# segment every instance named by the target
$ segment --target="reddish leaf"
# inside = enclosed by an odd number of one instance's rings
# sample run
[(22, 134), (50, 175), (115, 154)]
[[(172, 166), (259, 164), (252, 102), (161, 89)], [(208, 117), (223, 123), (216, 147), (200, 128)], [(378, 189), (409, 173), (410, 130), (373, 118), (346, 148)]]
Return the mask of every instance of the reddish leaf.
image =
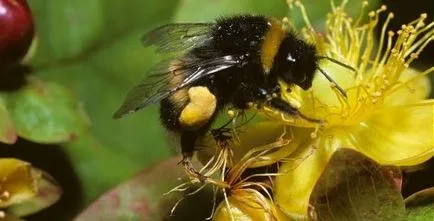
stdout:
[[(180, 178), (185, 173), (178, 164), (180, 158), (171, 158), (144, 170), (132, 179), (108, 192), (101, 197), (77, 217), (75, 221), (102, 220), (158, 220), (160, 207), (169, 205), (163, 205), (159, 203), (164, 194), (181, 182)], [(172, 198), (173, 194), (168, 196)]]
[(390, 168), (385, 169), (381, 167), (375, 162), (359, 153), (350, 149), (340, 149), (333, 155), (316, 185), (310, 199), (310, 203), (313, 209), (311, 215), (315, 217), (319, 220), (350, 220), (354, 219), (361, 220), (405, 220), (405, 209), (403, 200), (395, 178), (391, 176)]

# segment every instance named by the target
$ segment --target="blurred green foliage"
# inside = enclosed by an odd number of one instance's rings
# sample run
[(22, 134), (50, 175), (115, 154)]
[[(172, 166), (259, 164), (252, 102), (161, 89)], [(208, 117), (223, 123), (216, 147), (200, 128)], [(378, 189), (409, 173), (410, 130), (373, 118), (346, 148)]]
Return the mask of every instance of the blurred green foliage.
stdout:
[[(31, 64), (37, 77), (50, 82), (57, 82), (68, 88), (77, 95), (90, 119), (91, 125), (89, 132), (66, 144), (65, 150), (69, 155), (85, 190), (85, 201), (88, 203), (113, 186), (130, 177), (146, 166), (174, 154), (165, 138), (165, 133), (160, 124), (156, 105), (146, 109), (127, 118), (114, 121), (112, 116), (128, 90), (143, 77), (147, 70), (159, 60), (159, 55), (155, 54), (152, 49), (141, 47), (140, 37), (149, 30), (165, 23), (176, 22), (210, 21), (220, 16), (241, 13), (254, 13), (282, 17), (288, 15), (288, 8), (284, 0), (162, 0), (131, 0), (127, 1), (111, 0), (64, 0), (58, 1), (40, 0), (38, 1), (29, 1), (35, 18), (39, 38), (37, 52)], [(321, 23), (330, 9), (328, 1), (304, 0), (313, 24)], [(348, 7), (351, 11), (359, 12), (360, 2), (354, 2), (354, 7)], [(57, 94), (59, 101), (66, 99), (62, 94)], [(301, 23), (301, 16), (294, 16), (300, 18), (295, 23)], [(78, 116), (70, 116), (72, 120)]]

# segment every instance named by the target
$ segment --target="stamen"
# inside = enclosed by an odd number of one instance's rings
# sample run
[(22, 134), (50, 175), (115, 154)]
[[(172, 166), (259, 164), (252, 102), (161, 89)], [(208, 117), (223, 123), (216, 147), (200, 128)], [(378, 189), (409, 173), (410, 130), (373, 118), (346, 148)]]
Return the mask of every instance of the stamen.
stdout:
[[(246, 182), (239, 182), (241, 183), (237, 184), (235, 188), (238, 189), (242, 189), (246, 191), (252, 190), (255, 191), (257, 191), (249, 188), (253, 187), (259, 187), (267, 196), (271, 201), (272, 197), (268, 190), (266, 189), (272, 189), (271, 186), (264, 183)], [(260, 194), (261, 197), (263, 197), (263, 194)]]
[(356, 79), (360, 82), (364, 79), (365, 75), (363, 72), (363, 66), (365, 65), (363, 59), (362, 60), (363, 55), (362, 50), (364, 50), (365, 47), (361, 47), (366, 44), (365, 42), (367, 38), (366, 39), (367, 32), (366, 28), (360, 28), (357, 30), (358, 32), (357, 36), (356, 34), (358, 40), (357, 49), (355, 53), (355, 58), (357, 62), (356, 63), (358, 68), (357, 69), (359, 74), (357, 76), (358, 78)]
[(330, 4), (333, 12), (337, 11), (336, 10), (336, 8), (334, 0), (330, 0)]
[(303, 19), (307, 27), (311, 30), (313, 30), (313, 26), (312, 26), (308, 16), (305, 9), (304, 5), (298, 0), (296, 0), (295, 3), (296, 6), (299, 7), (302, 14)]
[(344, 7), (345, 9), (345, 7), (348, 2), (348, 0), (342, 0), (340, 7), (343, 9)]
[(362, 20), (364, 15), (365, 15), (365, 10), (369, 4), (368, 1), (363, 1), (362, 4), (360, 11), (359, 16), (354, 24), (353, 28), (354, 27), (358, 27), (360, 24)]
[[(280, 173), (262, 173), (260, 174), (254, 174), (250, 175), (247, 177), (241, 180), (239, 183), (246, 183), (246, 181), (250, 180), (257, 177), (273, 177), (283, 175)], [(265, 184), (263, 185), (270, 186), (266, 184)]]
[(227, 194), (225, 189), (224, 188), (223, 192), (225, 204), (229, 213), (230, 213), (231, 220), (234, 221), (235, 221), (235, 219), (231, 211), (231, 208), (229, 203)]
[(209, 217), (206, 218), (206, 220), (212, 220), (212, 219), (214, 216), (216, 209), (217, 203), (216, 205), (217, 201), (217, 187), (215, 186), (213, 186), (213, 203), (212, 210)]
[(385, 54), (384, 54), (379, 67), (384, 67), (386, 61), (390, 55), (392, 46), (392, 39), (395, 34), (393, 31), (389, 31), (388, 34), (387, 46), (385, 52)]
[(359, 72), (363, 74), (364, 72), (365, 74), (371, 55), (372, 51), (374, 47), (374, 43), (373, 43), (375, 38), (374, 35), (374, 28), (376, 27), (378, 20), (378, 16), (375, 16), (378, 14), (373, 11), (372, 11), (368, 14), (369, 16), (370, 22), (363, 27), (367, 30), (366, 31), (364, 38), (365, 42), (364, 52), (361, 56), (361, 62), (359, 66)]
[[(414, 43), (412, 45), (408, 50), (407, 52), (406, 50), (405, 56), (407, 56), (413, 52), (415, 49), (420, 47), (420, 45), (427, 41), (427, 40), (433, 36), (434, 36), (434, 29), (433, 29), (426, 33), (425, 34), (425, 35)], [(414, 35), (416, 36), (423, 32), (424, 32), (434, 27), (434, 22), (431, 23)]]
[[(311, 97), (305, 97), (309, 103), (307, 109), (310, 113), (314, 108), (325, 109), (320, 111), (320, 118), (315, 114), (309, 114), (322, 119), (336, 119), (327, 117), (336, 113), (346, 119), (353, 117), (363, 119), (366, 114), (366, 109), (372, 108), (374, 103), (383, 102), (386, 92), (396, 86), (401, 74), (419, 55), (428, 44), (434, 42), (434, 22), (424, 24), (427, 14), (423, 14), (417, 19), (402, 27), (398, 32), (387, 31), (394, 16), (390, 12), (381, 28), (381, 38), (375, 41), (376, 37), (375, 30), (379, 22), (380, 14), (388, 9), (385, 5), (369, 13), (369, 20), (366, 24), (362, 24), (365, 13), (368, 7), (368, 1), (362, 1), (360, 10), (360, 14), (354, 22), (345, 14), (344, 7), (350, 1), (344, 0), (338, 3), (333, 0), (329, 0), (332, 10), (327, 18), (324, 38), (327, 49), (322, 52), (323, 56), (328, 58), (317, 57), (320, 59), (327, 59), (332, 62), (344, 60), (346, 65), (338, 64), (348, 69), (355, 70), (359, 73), (354, 80), (358, 89), (352, 94), (361, 102), (349, 103), (345, 98), (346, 92), (323, 70), (318, 70), (335, 86), (332, 90), (344, 96), (339, 96), (339, 103), (333, 106), (323, 104), (310, 92)], [(288, 122), (293, 119), (286, 119), (282, 116), (283, 122), (300, 125), (297, 121)], [(310, 22), (305, 22), (309, 28), (311, 28)], [(327, 58), (338, 59), (333, 61)], [(355, 122), (345, 121), (350, 124)], [(296, 4), (301, 4), (299, 0)]]
[[(357, 46), (359, 42), (356, 34), (353, 30), (351, 22), (347, 20), (345, 20), (344, 24), (346, 29), (347, 35), (350, 41), (350, 43), (344, 55), (346, 60), (350, 62), (348, 63), (355, 64), (357, 63), (357, 52), (358, 54)], [(354, 74), (357, 76), (357, 73)]]
[[(379, 64), (378, 62), (381, 56), (381, 54), (383, 54), (383, 47), (384, 41), (386, 34), (386, 30), (390, 21), (394, 16), (394, 14), (393, 13), (389, 13), (385, 22), (383, 25), (380, 36), (381, 36), (380, 39), (379, 48), (378, 46), (377, 54), (374, 60), (373, 68), (378, 70), (379, 68)], [(388, 52), (386, 51), (384, 53), (385, 54)]]
[(417, 52), (411, 54), (410, 58), (409, 58), (405, 64), (407, 65), (411, 65), (409, 64), (412, 63), (414, 59), (418, 58), (419, 55), (430, 42), (434, 40), (434, 35), (432, 36), (424, 42), (425, 43), (421, 46), (420, 47)]

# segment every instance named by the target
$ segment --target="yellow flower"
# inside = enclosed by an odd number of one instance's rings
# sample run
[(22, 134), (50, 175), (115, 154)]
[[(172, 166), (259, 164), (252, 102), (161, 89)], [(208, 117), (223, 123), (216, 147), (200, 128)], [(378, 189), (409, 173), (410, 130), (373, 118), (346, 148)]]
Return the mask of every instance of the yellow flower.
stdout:
[(269, 200), (265, 198), (262, 199), (258, 198), (256, 194), (251, 194), (248, 190), (244, 190), (241, 192), (237, 193), (233, 196), (231, 196), (227, 199), (227, 203), (221, 203), (217, 209), (214, 218), (213, 216), (213, 221), (243, 220), (244, 221), (267, 220), (280, 220), (278, 221), (291, 220), (284, 213)]
[[(313, 88), (307, 92), (292, 86), (290, 92), (286, 92), (288, 85), (282, 84), (282, 95), (285, 100), (298, 108), (301, 113), (311, 118), (324, 120), (322, 124), (314, 123), (292, 116), (285, 116), (274, 110), (266, 108), (259, 110), (272, 119), (247, 128), (240, 135), (240, 145), (232, 147), (234, 163), (254, 147), (272, 143), (280, 138), (287, 140), (289, 144), (283, 146), (275, 145), (270, 153), (257, 159), (250, 167), (257, 167), (279, 162), (283, 163), (273, 185), (274, 202), (286, 213), (306, 217), (310, 195), (315, 184), (331, 156), (338, 148), (345, 147), (354, 149), (383, 165), (410, 166), (419, 164), (434, 156), (434, 100), (426, 99), (431, 89), (426, 75), (434, 71), (434, 66), (422, 72), (409, 68), (411, 63), (434, 37), (434, 23), (425, 24), (426, 14), (406, 25), (396, 32), (387, 30), (387, 25), (394, 15), (389, 13), (387, 20), (381, 30), (381, 37), (376, 45), (374, 33), (380, 13), (386, 10), (385, 5), (376, 11), (369, 12), (369, 22), (362, 23), (363, 17), (354, 20), (344, 12), (345, 2), (338, 6), (332, 5), (332, 11), (327, 17), (324, 34), (318, 34), (310, 25), (307, 16), (304, 16), (307, 25), (301, 32), (305, 38), (313, 43), (319, 48), (322, 55), (332, 58), (355, 68), (356, 73), (334, 62), (326, 60), (320, 62), (321, 68), (330, 75), (347, 92), (347, 99), (323, 77), (318, 74), (313, 83)], [(294, 4), (304, 10), (300, 2), (295, 0)], [(363, 2), (362, 11), (368, 3)]]
[[(6, 219), (9, 220), (20, 220), (16, 217), (24, 216), (32, 214), (53, 204), (60, 198), (61, 191), (52, 178), (38, 169), (34, 168), (28, 163), (17, 159), (9, 158), (2, 158), (0, 161), (0, 220)], [(7, 209), (7, 213), (3, 210), (3, 209)]]
[(36, 181), (41, 175), (33, 171), (28, 163), (19, 160), (13, 159), (9, 159), (0, 159), (0, 208), (5, 208), (14, 204), (18, 204), (35, 196), (37, 192), (37, 183)]
[(354, 73), (332, 62), (321, 62), (321, 67), (335, 79), (347, 92), (347, 99), (335, 89), (331, 91), (327, 81), (320, 77), (316, 78), (310, 91), (295, 90), (294, 94), (284, 93), (283, 97), (289, 102), (299, 102), (300, 112), (312, 118), (325, 120), (319, 131), (312, 129), (315, 125), (307, 121), (282, 118), (281, 115), (270, 110), (265, 111), (269, 116), (293, 126), (291, 130), (293, 139), (302, 141), (290, 143), (286, 148), (296, 151), (287, 156), (294, 159), (304, 159), (300, 161), (287, 161), (280, 169), (281, 176), (277, 176), (274, 188), (275, 201), (287, 212), (303, 215), (307, 213), (309, 196), (324, 167), (335, 150), (342, 147), (353, 148), (380, 163), (386, 165), (409, 166), (421, 163), (434, 156), (434, 100), (424, 99), (429, 95), (430, 89), (429, 82), (425, 75), (432, 72), (434, 67), (421, 73), (409, 68), (410, 64), (430, 41), (434, 39), (434, 23), (425, 24), (426, 14), (407, 25), (402, 26), (401, 30), (395, 33), (387, 30), (387, 23), (394, 17), (391, 13), (383, 27), (378, 47), (374, 43), (374, 29), (377, 25), (379, 14), (385, 10), (384, 6), (374, 12), (369, 13), (370, 21), (366, 24), (359, 24), (360, 18), (355, 22), (344, 13), (344, 5), (333, 8), (327, 19), (324, 37), (319, 37), (309, 26), (304, 32), (306, 37), (322, 48), (325, 55), (343, 62), (355, 68), (358, 72)]

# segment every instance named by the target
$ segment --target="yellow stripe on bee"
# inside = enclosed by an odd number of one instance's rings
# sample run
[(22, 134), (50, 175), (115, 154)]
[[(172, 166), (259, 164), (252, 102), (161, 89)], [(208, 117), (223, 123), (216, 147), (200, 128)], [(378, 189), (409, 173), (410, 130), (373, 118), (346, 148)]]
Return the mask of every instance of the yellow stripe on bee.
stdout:
[(266, 34), (262, 44), (261, 53), (261, 62), (264, 70), (267, 74), (270, 72), (273, 65), (274, 59), (276, 55), (277, 54), (282, 41), (284, 38), (287, 32), (283, 27), (281, 22), (276, 19), (272, 18), (269, 21), (269, 26), (270, 26)]
[(214, 113), (216, 109), (216, 103), (217, 105), (216, 97), (211, 93), (207, 87), (201, 86), (192, 87), (188, 90), (189, 102), (182, 111), (179, 120), (180, 124), (184, 127), (191, 129), (195, 129), (199, 128), (204, 125), (210, 120)]
[[(173, 75), (173, 77), (169, 80), (170, 88), (175, 88), (179, 86), (183, 81), (185, 79), (184, 74), (183, 72), (182, 74), (182, 70), (177, 70), (182, 66), (182, 62), (179, 60), (174, 60), (170, 63), (169, 67), (169, 71), (172, 71), (171, 75)], [(188, 93), (187, 89), (184, 88), (179, 90), (170, 96), (169, 97), (170, 101), (178, 108), (180, 109), (184, 107), (188, 101)]]

